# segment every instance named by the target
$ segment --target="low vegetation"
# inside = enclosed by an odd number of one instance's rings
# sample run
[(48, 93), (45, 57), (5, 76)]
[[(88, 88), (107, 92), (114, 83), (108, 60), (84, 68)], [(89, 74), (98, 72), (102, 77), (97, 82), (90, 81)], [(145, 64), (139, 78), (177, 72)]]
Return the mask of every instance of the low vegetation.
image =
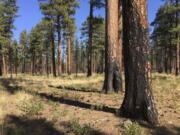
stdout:
[[(103, 83), (103, 75), (94, 75), (88, 79), (85, 74), (79, 74), (77, 78), (75, 75), (56, 78), (41, 76), (19, 75), (16, 77), (10, 78), (10, 76), (2, 77), (0, 79), (0, 130), (2, 135), (38, 135), (50, 135), (48, 134), (57, 135), (65, 134), (84, 135), (92, 134), (113, 135), (156, 135), (170, 133), (167, 135), (178, 135), (180, 132), (179, 128), (180, 126), (180, 97), (180, 77), (176, 77), (171, 75), (159, 74), (153, 74), (152, 79), (154, 95), (155, 101), (158, 109), (160, 125), (155, 128), (147, 128), (145, 121), (137, 121), (126, 125), (126, 121), (130, 121), (128, 119), (121, 117), (119, 109), (124, 96), (124, 92), (117, 94), (113, 93), (107, 94), (100, 93)], [(32, 129), (32, 134), (26, 133)]]

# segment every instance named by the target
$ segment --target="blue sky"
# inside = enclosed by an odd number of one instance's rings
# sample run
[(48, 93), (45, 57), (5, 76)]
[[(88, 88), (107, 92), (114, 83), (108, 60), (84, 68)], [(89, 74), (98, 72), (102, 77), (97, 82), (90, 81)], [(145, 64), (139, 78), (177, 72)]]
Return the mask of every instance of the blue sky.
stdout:
[[(26, 31), (30, 32), (31, 28), (35, 26), (40, 21), (43, 16), (40, 11), (39, 8), (38, 0), (17, 0), (17, 5), (19, 6), (19, 10), (17, 14), (20, 15), (18, 18), (16, 18), (14, 23), (16, 27), (16, 28), (14, 31), (14, 36), (13, 38), (18, 40), (20, 32), (24, 30), (28, 30)], [(75, 16), (76, 20), (76, 24), (78, 27), (78, 35), (79, 33), (79, 29), (81, 26), (82, 22), (84, 22), (89, 14), (89, 8), (88, 1), (90, 0), (79, 0), (80, 2), (80, 7), (81, 8), (77, 9), (77, 12)], [(153, 21), (155, 17), (156, 12), (160, 5), (162, 5), (162, 1), (160, 0), (148, 0), (148, 11), (149, 23)], [(101, 14), (99, 15), (104, 15), (104, 10), (96, 10), (95, 13), (96, 15)]]

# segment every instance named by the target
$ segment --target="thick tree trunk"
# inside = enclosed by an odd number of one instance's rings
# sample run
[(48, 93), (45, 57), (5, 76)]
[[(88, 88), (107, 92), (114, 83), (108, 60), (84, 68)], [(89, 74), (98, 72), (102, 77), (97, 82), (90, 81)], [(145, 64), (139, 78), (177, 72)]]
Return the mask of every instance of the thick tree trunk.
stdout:
[(61, 53), (61, 29), (60, 22), (60, 18), (58, 15), (57, 20), (57, 24), (58, 22), (57, 26), (58, 40), (58, 75), (60, 76), (62, 72), (62, 66)]
[(148, 59), (149, 51), (148, 53), (149, 47), (148, 43), (149, 41), (148, 27), (147, 14), (147, 5), (146, 0), (127, 0), (123, 2), (123, 37), (124, 53), (125, 73), (125, 96), (121, 109), (122, 115), (127, 117), (134, 118), (142, 118), (148, 121), (153, 124), (157, 124), (158, 122), (158, 116), (157, 111), (154, 104), (151, 85), (150, 80), (150, 65), (148, 61)]
[(118, 28), (119, 28), (120, 21), (119, 20), (119, 15), (121, 12), (119, 13), (120, 9), (118, 7), (122, 5), (119, 2), (119, 0), (107, 0), (107, 10), (106, 33), (107, 31), (106, 39), (107, 37), (106, 46), (106, 51), (105, 55), (106, 60), (105, 73), (104, 87), (103, 90), (106, 93), (111, 92), (109, 91), (117, 92), (122, 90), (122, 79), (121, 70), (122, 64), (121, 66), (122, 56), (122, 46), (121, 39), (118, 39), (122, 37), (119, 35), (120, 31)]
[(92, 72), (93, 64), (92, 60), (93, 58), (93, 52), (92, 48), (93, 50), (92, 45), (92, 38), (93, 30), (92, 32), (93, 25), (92, 27), (93, 23), (92, 25), (93, 21), (92, 23), (93, 17), (93, 4), (92, 0), (90, 2), (90, 8), (89, 23), (89, 40), (88, 45), (89, 43), (88, 48), (88, 53), (87, 68), (88, 68), (87, 71), (87, 75), (88, 77), (92, 76)]

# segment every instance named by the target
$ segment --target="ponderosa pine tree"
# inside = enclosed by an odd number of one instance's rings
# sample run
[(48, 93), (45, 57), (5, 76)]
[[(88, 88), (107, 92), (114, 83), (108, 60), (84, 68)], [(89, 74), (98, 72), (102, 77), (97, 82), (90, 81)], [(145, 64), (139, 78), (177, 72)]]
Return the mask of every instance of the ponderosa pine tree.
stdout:
[(8, 67), (7, 63), (8, 59), (8, 55), (7, 55), (9, 51), (8, 50), (10, 47), (10, 42), (11, 44), (10, 38), (11, 38), (13, 34), (12, 30), (14, 27), (13, 23), (15, 18), (17, 17), (16, 13), (18, 9), (17, 5), (16, 4), (16, 0), (1, 0), (0, 3), (0, 52), (1, 54), (0, 63), (1, 61), (0, 66), (1, 64), (0, 69), (1, 70), (0, 73), (2, 70), (4, 75), (5, 74), (8, 72)]
[(158, 122), (158, 116), (156, 108), (154, 104), (150, 79), (150, 65), (148, 60), (149, 54), (148, 47), (149, 49), (149, 35), (147, 13), (147, 1), (145, 0), (125, 0), (127, 1), (122, 1), (123, 11), (123, 39), (124, 53), (125, 75), (125, 97), (121, 108), (122, 114), (123, 115), (127, 117), (136, 118), (142, 118), (148, 121), (152, 124), (157, 124)]
[(51, 26), (51, 35), (52, 53), (52, 57), (53, 73), (55, 77), (56, 75), (56, 71), (55, 64), (56, 66), (55, 59), (55, 49), (54, 45), (55, 33), (55, 29), (57, 30), (58, 44), (58, 75), (62, 74), (61, 73), (62, 68), (61, 61), (61, 38), (63, 27), (64, 26), (63, 23), (67, 24), (66, 19), (67, 21), (69, 17), (75, 14), (75, 8), (77, 8), (79, 4), (76, 0), (48, 0), (47, 3), (41, 4), (40, 6), (42, 10), (42, 13), (46, 16), (44, 17), (48, 18), (50, 22), (51, 20), (52, 25)]
[(95, 8), (99, 8), (104, 7), (104, 1), (102, 0), (90, 0), (89, 3), (90, 7), (89, 16), (89, 22), (88, 20), (89, 24), (89, 32), (88, 47), (88, 52), (87, 67), (87, 75), (88, 77), (92, 76), (93, 62), (93, 24), (94, 10)]
[[(150, 24), (154, 26), (154, 30), (151, 37), (152, 37), (152, 47), (153, 55), (152, 55), (154, 63), (154, 68), (159, 72), (173, 73), (177, 73), (179, 68), (179, 66), (178, 68), (180, 62), (178, 62), (179, 57), (178, 48), (179, 45), (178, 45), (180, 41), (178, 39), (179, 36), (176, 35), (178, 35), (180, 30), (179, 23), (179, 21), (177, 24), (177, 19), (176, 15), (179, 9), (180, 8), (176, 6), (176, 0), (167, 0), (164, 5), (163, 5), (159, 8), (155, 19), (152, 23), (153, 24)], [(175, 58), (173, 54), (177, 54), (176, 55)]]
[[(75, 10), (79, 5), (79, 3), (75, 0), (54, 0), (53, 6), (54, 6), (55, 13), (56, 17), (55, 21), (56, 25), (57, 32), (58, 42), (58, 75), (60, 75), (62, 71), (61, 56), (62, 58), (61, 53), (61, 44), (62, 40), (61, 39), (63, 38), (61, 38), (63, 27), (64, 19), (65, 21), (66, 17), (71, 16), (75, 14)], [(67, 14), (68, 11), (68, 16)]]
[(65, 19), (67, 20), (63, 20), (67, 23), (64, 23), (64, 38), (66, 39), (67, 43), (67, 59), (66, 63), (67, 67), (67, 73), (70, 74), (71, 74), (72, 60), (72, 49), (74, 42), (74, 35), (76, 28), (75, 23), (75, 19), (70, 16), (67, 18)]
[(42, 12), (45, 16), (46, 20), (49, 21), (50, 27), (51, 39), (50, 37), (51, 45), (51, 55), (52, 69), (53, 75), (54, 77), (58, 76), (56, 74), (56, 67), (55, 52), (55, 40), (54, 42), (55, 38), (55, 29), (54, 22), (55, 24), (54, 12), (55, 12), (53, 4), (54, 4), (53, 1), (54, 0), (48, 0), (47, 3), (43, 4), (40, 4), (40, 7)]
[[(100, 16), (94, 16), (92, 21), (93, 27), (92, 26), (93, 33), (92, 33), (93, 53), (93, 72), (103, 73), (104, 71), (104, 52), (105, 36), (105, 23), (104, 18), (103, 18)], [(87, 45), (85, 46), (86, 48), (88, 44), (89, 32), (89, 16), (85, 22), (83, 22), (81, 30), (81, 37), (85, 44)]]
[(75, 44), (74, 52), (75, 56), (74, 54), (75, 67), (76, 77), (77, 77), (79, 71), (80, 63), (80, 47), (78, 39), (76, 39)]
[(23, 30), (20, 34), (20, 44), (21, 52), (20, 50), (21, 54), (22, 66), (22, 73), (25, 73), (26, 71), (26, 61), (28, 50), (28, 35), (26, 31), (27, 30)]
[(106, 20), (106, 44), (105, 49), (106, 47), (105, 60), (106, 58), (105, 67), (105, 77), (103, 89), (104, 92), (107, 93), (111, 91), (115, 92), (122, 91), (122, 75), (121, 71), (122, 65), (121, 67), (122, 59), (122, 37), (120, 32), (120, 28), (123, 29), (121, 28), (123, 27), (119, 26), (121, 22), (120, 21), (119, 14), (121, 14), (120, 8), (121, 4), (120, 2), (119, 4), (119, 0), (107, 0), (106, 2), (107, 7), (106, 8), (106, 15), (107, 13)]
[(176, 21), (176, 26), (175, 24), (176, 28), (174, 30), (176, 33), (176, 76), (180, 74), (180, 47), (179, 34), (180, 28), (179, 23), (180, 21), (179, 20), (180, 14), (179, 16), (180, 6), (178, 0), (175, 0), (175, 2), (174, 6), (175, 6), (176, 19), (175, 23)]

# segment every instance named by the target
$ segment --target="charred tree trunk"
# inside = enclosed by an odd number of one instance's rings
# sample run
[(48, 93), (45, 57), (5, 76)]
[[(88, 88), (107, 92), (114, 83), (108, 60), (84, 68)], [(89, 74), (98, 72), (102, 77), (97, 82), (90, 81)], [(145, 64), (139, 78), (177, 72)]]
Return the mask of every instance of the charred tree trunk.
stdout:
[(103, 91), (106, 93), (111, 92), (109, 91), (117, 92), (122, 90), (122, 82), (121, 70), (122, 52), (122, 43), (118, 41), (123, 41), (120, 39), (118, 39), (122, 37), (119, 34), (119, 29), (118, 31), (119, 25), (119, 6), (121, 6), (121, 3), (120, 5), (119, 0), (107, 0), (106, 2), (107, 8), (106, 6), (107, 13), (106, 30), (107, 34), (106, 36), (107, 40), (106, 42), (105, 59), (106, 57), (105, 75), (104, 86)]
[(60, 76), (62, 72), (62, 66), (61, 53), (61, 29), (60, 22), (60, 18), (58, 15), (57, 20), (57, 24), (58, 22), (57, 26), (58, 40), (58, 75)]
[(89, 40), (88, 45), (89, 43), (88, 48), (88, 53), (87, 68), (88, 68), (87, 71), (87, 75), (88, 77), (92, 76), (92, 72), (93, 64), (92, 60), (93, 58), (93, 53), (92, 48), (93, 50), (92, 43), (92, 38), (93, 30), (92, 32), (93, 26), (92, 27), (93, 23), (92, 25), (93, 21), (92, 23), (93, 17), (93, 7), (94, 9), (93, 5), (93, 1), (91, 0), (90, 3), (90, 8), (89, 23)]
[(126, 117), (135, 118), (142, 118), (153, 124), (157, 124), (158, 122), (158, 116), (157, 111), (154, 104), (151, 85), (150, 80), (150, 65), (148, 61), (148, 57), (149, 53), (148, 51), (149, 47), (148, 43), (149, 39), (148, 29), (147, 12), (147, 5), (146, 0), (125, 0), (127, 1), (123, 1), (123, 37), (124, 53), (125, 73), (125, 96), (121, 109), (122, 115)]

